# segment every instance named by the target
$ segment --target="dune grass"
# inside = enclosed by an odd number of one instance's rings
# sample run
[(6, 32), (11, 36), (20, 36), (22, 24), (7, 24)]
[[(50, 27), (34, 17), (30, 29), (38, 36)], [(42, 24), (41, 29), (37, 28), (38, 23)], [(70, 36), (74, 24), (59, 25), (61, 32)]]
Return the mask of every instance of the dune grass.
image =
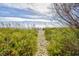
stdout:
[(36, 43), (37, 39), (37, 31), (34, 29), (27, 29), (29, 30), (25, 29), (20, 29), (6, 28), (0, 28), (0, 55), (3, 56), (1, 55), (6, 56), (10, 56), (8, 55), (13, 56), (30, 56), (35, 55), (35, 54), (37, 50), (37, 41)]
[(75, 56), (73, 55), (79, 55), (79, 29), (75, 29), (73, 30), (69, 28), (46, 28), (45, 31), (46, 40), (49, 42), (47, 47), (48, 53), (51, 57), (52, 55), (55, 56), (61, 55), (62, 56), (73, 56), (71, 55)]

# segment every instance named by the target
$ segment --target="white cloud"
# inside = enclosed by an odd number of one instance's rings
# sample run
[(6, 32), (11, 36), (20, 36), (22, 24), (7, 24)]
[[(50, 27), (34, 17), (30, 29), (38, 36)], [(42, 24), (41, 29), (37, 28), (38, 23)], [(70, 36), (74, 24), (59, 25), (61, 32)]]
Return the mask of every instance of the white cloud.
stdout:
[(15, 17), (0, 17), (0, 21), (36, 21), (40, 22), (38, 21), (43, 22), (52, 22), (50, 20), (40, 19), (28, 19)]
[(47, 13), (48, 15), (49, 9), (48, 7), (50, 6), (50, 3), (12, 3), (10, 4), (9, 2), (8, 4), (4, 4), (4, 5), (17, 8), (25, 9), (30, 8), (37, 11), (46, 15)]

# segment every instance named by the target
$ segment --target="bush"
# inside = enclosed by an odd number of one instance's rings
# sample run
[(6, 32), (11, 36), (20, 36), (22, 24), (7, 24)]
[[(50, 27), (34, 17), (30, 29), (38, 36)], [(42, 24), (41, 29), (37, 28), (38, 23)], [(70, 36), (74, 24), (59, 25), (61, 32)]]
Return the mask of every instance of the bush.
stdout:
[(69, 56), (72, 55), (79, 55), (79, 29), (77, 29), (73, 30), (69, 28), (56, 28), (48, 29), (49, 28), (45, 29), (46, 40), (48, 40), (49, 44), (48, 43), (48, 48), (47, 48), (49, 56), (50, 55), (65, 55)]
[(37, 31), (34, 29), (28, 29), (30, 30), (24, 29), (19, 29), (5, 28), (1, 28), (0, 31), (0, 55), (8, 56), (9, 55), (13, 56), (16, 55), (24, 56), (28, 56), (32, 55), (30, 56), (34, 55), (37, 50), (36, 51), (37, 47)]

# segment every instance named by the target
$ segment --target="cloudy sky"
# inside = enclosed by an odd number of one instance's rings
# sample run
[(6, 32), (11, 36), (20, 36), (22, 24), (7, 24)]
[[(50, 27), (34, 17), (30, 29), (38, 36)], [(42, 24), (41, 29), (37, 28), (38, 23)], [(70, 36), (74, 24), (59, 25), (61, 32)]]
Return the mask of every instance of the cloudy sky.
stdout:
[[(6, 4), (0, 4), (0, 21), (6, 21), (4, 20), (9, 21), (38, 21), (47, 22), (51, 22), (50, 19), (52, 14), (50, 10), (49, 7), (50, 9), (50, 4), (48, 3), (49, 4), (45, 3), (10, 3), (12, 4), (8, 3), (4, 3)], [(57, 24), (54, 18), (53, 20), (54, 24), (56, 24), (57, 26), (58, 22)], [(53, 14), (54, 15), (55, 15), (55, 11)]]
[[(9, 21), (36, 21), (47, 22), (51, 22), (51, 18), (52, 19), (52, 23), (58, 25), (60, 25), (60, 22), (56, 21), (59, 19), (62, 20), (58, 17), (57, 16), (55, 9), (52, 9), (52, 14), (51, 11), (50, 7), (51, 9), (51, 4), (49, 3), (3, 3), (5, 4), (0, 3), (0, 21), (6, 21), (4, 20)], [(72, 8), (71, 12), (74, 12), (72, 13), (78, 16), (79, 16), (79, 7), (78, 7), (73, 8), (77, 11), (74, 11)]]
[(36, 4), (38, 3), (33, 4), (35, 3), (28, 3), (24, 4), (20, 3), (14, 4), (15, 3), (11, 4), (0, 4), (0, 16), (3, 17), (12, 17), (10, 16), (15, 17), (28, 18), (36, 18), (40, 19), (39, 18), (47, 19), (50, 18), (48, 17), (52, 15), (49, 14), (49, 10), (50, 11), (48, 7), (51, 5), (49, 4), (43, 4), (45, 3), (41, 4), (43, 3)]
[(40, 11), (38, 12), (46, 14), (49, 12), (48, 6), (49, 8), (50, 4), (44, 3), (16, 3), (18, 4), (14, 3), (12, 4), (5, 4), (6, 6), (13, 7), (17, 8), (24, 9), (30, 8), (36, 11)]

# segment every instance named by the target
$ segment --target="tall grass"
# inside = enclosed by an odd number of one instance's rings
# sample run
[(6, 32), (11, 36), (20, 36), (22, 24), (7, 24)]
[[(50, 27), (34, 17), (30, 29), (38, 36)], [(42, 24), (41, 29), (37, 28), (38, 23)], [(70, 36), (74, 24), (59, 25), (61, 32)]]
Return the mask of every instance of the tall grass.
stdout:
[(37, 31), (34, 29), (28, 29), (30, 30), (24, 29), (19, 29), (5, 28), (1, 28), (0, 31), (0, 55), (9, 56), (7, 55), (15, 56), (19, 56), (17, 55), (24, 56), (30, 56), (31, 54), (31, 56), (35, 54), (37, 50), (37, 42), (36, 44), (37, 38)]
[(66, 55), (64, 56), (68, 55), (67, 56), (75, 55), (79, 55), (79, 29), (71, 30), (73, 29), (67, 28), (47, 28), (46, 30), (45, 28), (45, 33), (46, 39), (49, 43), (48, 44), (48, 48), (47, 48), (49, 56), (50, 55), (55, 55), (53, 56), (59, 55), (63, 55), (61, 56)]

